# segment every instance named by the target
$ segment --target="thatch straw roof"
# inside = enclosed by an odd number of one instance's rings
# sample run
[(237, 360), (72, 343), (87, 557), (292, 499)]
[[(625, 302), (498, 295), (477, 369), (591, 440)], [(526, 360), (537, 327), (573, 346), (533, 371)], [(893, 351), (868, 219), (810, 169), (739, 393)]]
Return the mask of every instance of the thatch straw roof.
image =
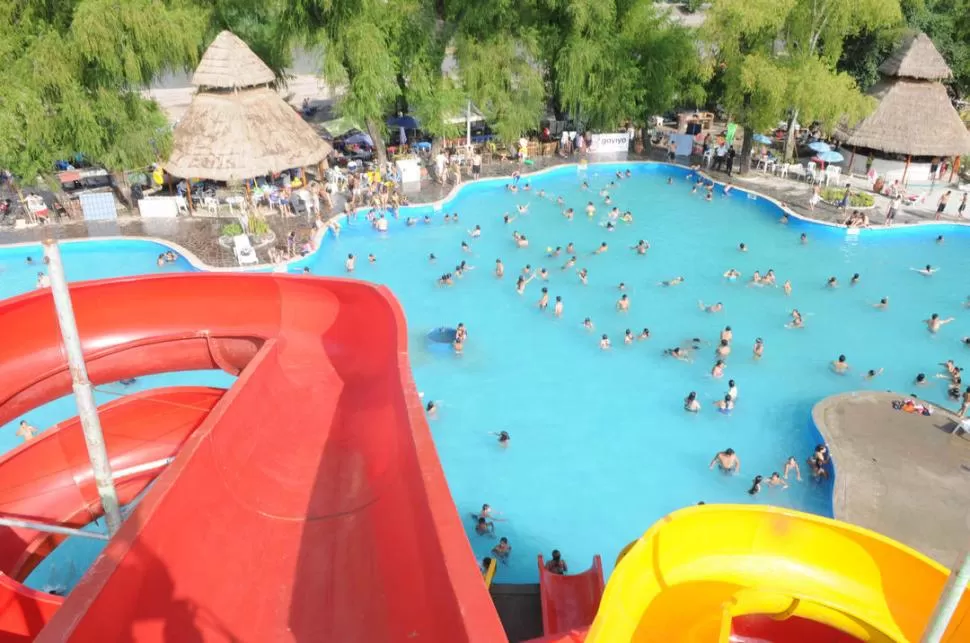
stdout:
[(192, 78), (192, 84), (199, 88), (239, 89), (264, 85), (274, 82), (275, 74), (243, 41), (229, 31), (222, 31), (206, 50)]
[(951, 103), (944, 86), (937, 82), (911, 80), (887, 79), (875, 87), (870, 93), (880, 101), (874, 113), (850, 130), (836, 131), (836, 136), (844, 140), (847, 145), (872, 149), (890, 153), (930, 157), (934, 156), (945, 157), (970, 154), (970, 133)]
[(952, 78), (952, 72), (928, 36), (922, 32), (906, 41), (885, 61), (878, 68), (879, 72), (886, 76), (927, 80), (940, 80)]
[(262, 87), (235, 92), (221, 93), (201, 92), (195, 96), (188, 110), (175, 128), (173, 150), (164, 169), (175, 177), (205, 178), (218, 181), (241, 180), (283, 171), (287, 169), (314, 165), (325, 159), (332, 149), (273, 89)]

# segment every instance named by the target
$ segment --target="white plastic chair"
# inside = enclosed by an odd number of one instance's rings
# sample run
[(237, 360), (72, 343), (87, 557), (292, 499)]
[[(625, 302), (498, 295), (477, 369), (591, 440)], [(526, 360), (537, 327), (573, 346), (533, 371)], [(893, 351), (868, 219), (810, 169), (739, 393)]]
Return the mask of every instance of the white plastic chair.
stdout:
[(777, 173), (779, 177), (783, 178), (787, 178), (789, 171), (789, 164), (783, 163), (777, 166)]
[(758, 161), (756, 166), (756, 170), (760, 169), (765, 172), (767, 171), (768, 163), (770, 162), (767, 156), (763, 156), (758, 159)]
[(804, 179), (806, 176), (806, 171), (804, 166), (800, 164), (796, 163), (788, 165), (787, 173), (790, 174), (795, 175), (796, 178), (800, 179)]
[(713, 161), (714, 153), (714, 148), (710, 148), (704, 152), (703, 159), (706, 167), (710, 167)]
[(207, 209), (213, 216), (217, 215), (218, 211), (218, 200), (214, 197), (204, 197), (203, 202), (203, 207)]
[(818, 171), (816, 162), (812, 161), (807, 163), (806, 178), (807, 181), (810, 177), (812, 183), (817, 182), (818, 176), (817, 177)]
[(177, 209), (178, 214), (183, 214), (187, 216), (190, 214), (187, 203), (185, 197), (178, 196), (175, 197), (176, 201)]
[(825, 184), (827, 185), (833, 181), (838, 184), (841, 177), (841, 167), (837, 166), (828, 166), (825, 171)]

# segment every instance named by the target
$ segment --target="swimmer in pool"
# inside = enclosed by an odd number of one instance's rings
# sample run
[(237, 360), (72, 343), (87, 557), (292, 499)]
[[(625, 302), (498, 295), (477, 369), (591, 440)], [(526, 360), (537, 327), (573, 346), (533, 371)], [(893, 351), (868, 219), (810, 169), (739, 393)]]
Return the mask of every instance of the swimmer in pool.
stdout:
[(860, 276), (859, 273), (855, 273), (852, 277), (850, 281), (850, 286), (854, 286), (858, 284), (860, 280)]
[(586, 317), (583, 322), (583, 326), (586, 330), (590, 331), (594, 330), (594, 325), (590, 317)]
[(887, 309), (889, 305), (889, 297), (884, 297), (877, 303), (872, 305), (875, 309)]
[(611, 345), (610, 341), (607, 335), (603, 334), (600, 340), (599, 345), (602, 350), (610, 349)]
[(577, 272), (578, 275), (583, 285), (588, 285), (588, 270), (585, 268), (583, 268)]
[(748, 252), (748, 249), (745, 243), (739, 243), (738, 250), (743, 253)]
[(476, 534), (483, 536), (488, 536), (495, 537), (495, 527), (493, 522), (488, 521), (483, 517), (478, 517), (476, 521)]
[(572, 220), (574, 216), (574, 212), (573, 208), (567, 208), (562, 211), (562, 216), (563, 216), (568, 220)]
[(672, 177), (668, 177), (666, 182), (668, 186), (669, 185), (673, 185), (673, 179)]
[(504, 265), (500, 259), (496, 259), (494, 273), (497, 278), (501, 278), (505, 276), (504, 275), (505, 270)]
[(785, 326), (788, 328), (803, 328), (804, 324), (803, 317), (797, 309), (793, 309), (791, 313), (791, 322)]
[(634, 219), (632, 214), (630, 211), (626, 211), (620, 216), (620, 220), (625, 223), (629, 224), (633, 223)]
[(523, 268), (521, 272), (522, 275), (527, 277), (533, 273), (532, 269), (531, 264), (526, 264)]
[(624, 335), (624, 344), (630, 345), (634, 343), (636, 339), (631, 329), (626, 329)]
[(728, 412), (734, 409), (734, 402), (730, 394), (726, 394), (723, 399), (714, 401), (714, 404), (720, 411), (724, 412)]
[(721, 358), (726, 358), (730, 354), (731, 350), (730, 345), (728, 341), (721, 339), (720, 343), (716, 349), (716, 357)]
[(733, 340), (733, 332), (731, 326), (726, 326), (721, 332), (719, 338), (721, 341), (725, 341), (729, 343)]
[(691, 391), (688, 395), (684, 400), (684, 410), (689, 412), (696, 413), (700, 411), (701, 407), (700, 403), (697, 399), (696, 391)]
[(518, 248), (527, 248), (529, 244), (528, 240), (525, 235), (519, 235), (518, 239), (516, 240), (516, 244)]
[(726, 366), (724, 362), (719, 359), (715, 363), (711, 371), (711, 377), (718, 379), (722, 377)]
[(749, 489), (747, 493), (752, 496), (757, 495), (761, 490), (761, 485), (764, 478), (760, 475), (756, 475), (753, 480), (751, 488)]
[(943, 235), (939, 235), (936, 240), (936, 243), (939, 244), (943, 244), (944, 242), (944, 237)]
[(551, 250), (547, 252), (547, 257), (554, 258), (559, 257), (562, 251), (562, 250), (561, 246), (557, 246), (554, 250)]
[(426, 406), (426, 412), (428, 416), (432, 418), (436, 417), (437, 411), (437, 406), (434, 401), (429, 401)]
[(590, 254), (596, 255), (604, 253), (608, 251), (608, 246), (606, 242), (601, 242), (600, 246)]
[(621, 282), (618, 286), (617, 290), (624, 291), (626, 290), (626, 286), (624, 282)]
[(670, 287), (679, 285), (684, 282), (684, 277), (679, 276), (669, 280), (665, 280), (657, 283), (664, 287)]
[(437, 281), (438, 285), (446, 286), (450, 286), (454, 285), (453, 277), (453, 273), (444, 273)]
[(596, 209), (594, 204), (590, 200), (585, 207), (585, 212), (588, 217), (592, 218), (595, 214)]
[(866, 380), (871, 380), (882, 374), (884, 370), (883, 368), (880, 368), (876, 370), (871, 369), (862, 377)]
[(939, 268), (932, 268), (930, 264), (928, 264), (922, 269), (910, 268), (911, 270), (919, 273), (923, 275), (928, 277), (933, 275), (934, 273), (939, 271)]
[(623, 294), (617, 302), (615, 306), (617, 311), (622, 312), (627, 312), (629, 309), (629, 299), (627, 294)]
[(803, 233), (800, 236), (800, 243), (804, 245), (808, 243), (808, 239), (807, 234)]
[(762, 285), (769, 285), (773, 286), (776, 285), (776, 277), (773, 269), (769, 269), (765, 275), (762, 279)]
[(528, 212), (528, 204), (524, 205), (518, 205), (516, 206), (517, 210), (520, 215), (529, 213)]
[(650, 338), (650, 332), (648, 328), (644, 328), (638, 337), (639, 340), (646, 340)]
[(705, 312), (710, 313), (715, 313), (722, 312), (724, 308), (723, 303), (719, 302), (709, 306), (706, 306), (703, 301), (698, 300), (698, 305), (699, 309)]
[(846, 374), (850, 367), (844, 354), (840, 354), (836, 361), (831, 362), (831, 365), (834, 372), (838, 374)]
[(635, 250), (638, 255), (645, 255), (649, 248), (649, 244), (644, 240), (639, 240), (637, 244), (631, 247), (631, 249)]
[(733, 268), (723, 273), (723, 277), (729, 280), (734, 281), (741, 277), (743, 275), (737, 270)]
[(510, 444), (510, 434), (506, 431), (502, 431), (489, 433), (493, 435), (497, 436), (499, 445), (504, 448), (507, 448)]
[(571, 268), (575, 266), (577, 259), (575, 256), (571, 256), (562, 267), (561, 270), (566, 270)]
[(514, 217), (510, 216), (507, 212), (503, 216), (503, 220), (505, 224), (508, 224), (515, 220), (518, 217)]
[(464, 252), (471, 252), (471, 249), (467, 242), (463, 241), (461, 243), (461, 250)]
[(736, 474), (740, 473), (741, 467), (740, 459), (732, 448), (728, 448), (723, 451), (717, 453), (709, 464), (709, 469), (713, 470), (716, 465), (720, 471), (724, 473)]
[(761, 285), (763, 280), (760, 271), (755, 270), (753, 274), (751, 279), (749, 283), (751, 285)]
[(832, 276), (827, 280), (826, 287), (833, 289), (838, 287), (838, 283), (836, 277)]
[(691, 362), (689, 350), (679, 347), (664, 349), (663, 353), (665, 356), (669, 356), (682, 361)]
[(524, 294), (526, 286), (536, 277), (534, 275), (529, 277), (528, 279), (520, 275), (518, 278), (516, 285), (516, 289), (517, 293), (521, 295)]
[(951, 322), (956, 318), (952, 317), (941, 319), (937, 313), (933, 313), (930, 318), (923, 321), (926, 323), (928, 330), (932, 333), (938, 332), (942, 326)]
[(544, 287), (541, 290), (541, 295), (540, 299), (537, 304), (540, 311), (544, 311), (547, 307), (549, 302), (548, 288)]
[(575, 254), (575, 250), (574, 243), (570, 241), (567, 245), (565, 252), (571, 255)]
[(778, 472), (774, 472), (767, 481), (767, 485), (774, 487), (780, 487), (783, 489), (788, 489), (788, 483), (782, 478)]
[(538, 274), (539, 278), (543, 280), (544, 281), (548, 281), (549, 277), (549, 274), (547, 270), (543, 267), (539, 269)]
[(784, 472), (783, 477), (787, 480), (791, 471), (795, 471), (796, 479), (797, 481), (801, 481), (800, 469), (794, 456), (789, 456), (785, 463), (784, 468)]
[(783, 287), (784, 293), (785, 291), (786, 296), (790, 296), (792, 293), (792, 286), (790, 280), (786, 280), (784, 283)]
[(563, 304), (561, 296), (556, 296), (554, 308), (554, 315), (557, 317), (561, 317), (563, 312)]
[(345, 268), (347, 272), (354, 272), (356, 259), (355, 255), (351, 253), (348, 256), (345, 262)]
[(753, 356), (755, 360), (760, 360), (763, 355), (764, 351), (764, 343), (761, 338), (757, 338), (754, 345), (753, 350)]
[(481, 236), (481, 229), (480, 225), (476, 225), (474, 229), (469, 231), (468, 230), (469, 235), (473, 238), (477, 238)]

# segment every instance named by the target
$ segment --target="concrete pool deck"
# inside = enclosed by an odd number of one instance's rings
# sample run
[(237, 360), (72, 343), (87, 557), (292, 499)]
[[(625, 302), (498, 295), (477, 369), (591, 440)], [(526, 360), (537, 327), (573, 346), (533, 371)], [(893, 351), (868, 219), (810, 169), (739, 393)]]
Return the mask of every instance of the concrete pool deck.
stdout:
[(835, 518), (887, 535), (919, 551), (948, 567), (954, 565), (970, 539), (970, 434), (955, 430), (959, 421), (952, 411), (933, 405), (933, 415), (925, 416), (893, 409), (891, 402), (912, 396), (888, 392), (854, 392), (829, 397), (816, 404), (812, 412), (813, 420), (829, 447), (835, 467), (833, 506)]

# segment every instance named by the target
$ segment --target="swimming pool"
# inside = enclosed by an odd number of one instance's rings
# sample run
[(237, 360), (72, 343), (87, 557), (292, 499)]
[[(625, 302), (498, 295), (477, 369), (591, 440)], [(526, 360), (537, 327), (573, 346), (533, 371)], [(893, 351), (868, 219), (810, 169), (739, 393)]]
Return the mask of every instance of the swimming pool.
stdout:
[[(470, 515), (486, 502), (502, 513), (496, 535), (509, 537), (514, 553), (496, 577), (498, 582), (535, 581), (535, 554), (558, 548), (575, 571), (586, 567), (595, 553), (602, 553), (608, 572), (616, 553), (664, 513), (697, 502), (766, 502), (831, 515), (831, 487), (806, 481), (750, 497), (746, 492), (754, 475), (780, 471), (788, 454), (803, 462), (819, 439), (810, 419), (810, 406), (828, 394), (864, 388), (913, 391), (931, 400), (945, 402), (945, 381), (933, 378), (944, 359), (963, 357), (962, 276), (970, 265), (969, 230), (955, 226), (866, 231), (851, 238), (842, 230), (794, 220), (782, 226), (774, 203), (738, 191), (709, 203), (683, 178), (687, 171), (649, 163), (562, 167), (532, 178), (532, 192), (509, 193), (501, 180), (467, 185), (440, 212), (433, 206), (412, 209), (410, 216), (433, 215), (432, 225), (392, 222), (386, 235), (373, 231), (363, 217), (290, 271), (309, 266), (314, 274), (343, 275), (347, 253), (359, 255), (355, 277), (388, 285), (402, 302), (409, 322), (412, 367), (420, 390), (441, 408), (430, 424), (450, 487), (477, 556), (487, 555), (495, 540), (475, 535)], [(127, 241), (64, 245), (65, 262), (71, 279), (154, 271), (158, 245)], [(615, 206), (632, 212), (636, 220), (609, 232), (601, 225), (609, 208), (598, 194), (619, 167), (634, 172), (610, 191)], [(428, 344), (426, 332), (462, 321), (471, 335), (461, 357)], [(36, 274), (24, 268), (24, 256), (6, 260), (9, 249), (0, 253), (0, 267), (6, 269), (3, 296), (31, 288)], [(715, 341), (724, 325), (732, 325), (735, 339), (724, 379), (710, 378)], [(707, 470), (715, 451), (732, 446), (742, 459), (742, 475), (730, 478)], [(579, 267), (589, 268), (589, 284), (583, 287), (574, 270), (559, 270), (566, 258), (547, 259), (546, 247), (564, 246), (575, 242)], [(697, 336), (709, 342), (690, 364), (663, 357), (663, 350)], [(791, 298), (779, 288), (747, 286), (752, 271), (771, 269), (794, 286)], [(532, 281), (520, 297), (514, 280), (525, 264), (550, 269), (549, 284)], [(730, 416), (717, 413), (711, 403), (725, 394), (729, 377), (739, 384), (738, 406)], [(438, 287), (435, 279), (464, 259), (475, 268), (451, 287)], [(561, 320), (536, 305), (542, 285), (565, 302)], [(934, 337), (921, 322), (933, 312), (958, 318)], [(577, 212), (573, 221), (564, 220), (554, 200), (538, 198), (537, 189), (562, 197)], [(696, 417), (681, 410), (685, 394), (696, 390), (704, 407)], [(827, 365), (844, 352), (853, 369), (846, 377), (831, 373)], [(651, 339), (624, 346), (623, 330), (651, 330)], [(615, 311), (621, 280), (632, 303), (628, 314)], [(791, 308), (803, 311), (805, 329), (785, 329)], [(765, 358), (755, 363), (750, 351), (756, 336), (765, 339)], [(725, 303), (725, 311), (714, 315), (699, 310), (697, 301)], [(909, 385), (918, 371), (928, 373), (932, 385), (916, 390)], [(929, 279), (909, 270), (929, 263), (942, 269)], [(528, 212), (505, 225), (501, 215), (528, 203)], [(512, 445), (502, 450), (491, 432), (509, 431)], [(641, 238), (652, 244), (646, 257), (628, 249)], [(663, 288), (656, 283), (679, 275), (686, 279), (679, 287)], [(513, 229), (529, 237), (529, 248), (515, 248)], [(492, 272), (496, 258), (502, 258), (507, 274), (499, 281)], [(614, 343), (610, 351), (599, 350), (598, 337), (605, 331)], [(598, 215), (590, 220), (582, 212), (587, 201), (595, 202)], [(744, 273), (737, 283), (721, 277), (731, 267)], [(443, 224), (444, 212), (460, 212), (460, 223)], [(96, 269), (81, 258), (87, 251), (101, 257)], [(869, 368), (886, 370), (871, 382), (861, 377)], [(884, 296), (891, 298), (888, 311), (871, 307)], [(842, 283), (834, 291), (823, 286), (832, 274)], [(607, 254), (589, 255), (604, 240), (610, 245)], [(596, 324), (592, 334), (581, 327), (586, 315)], [(467, 234), (477, 224), (483, 229), (480, 239)], [(858, 271), (861, 283), (849, 287), (849, 278)], [(183, 262), (165, 269), (191, 269)]]

